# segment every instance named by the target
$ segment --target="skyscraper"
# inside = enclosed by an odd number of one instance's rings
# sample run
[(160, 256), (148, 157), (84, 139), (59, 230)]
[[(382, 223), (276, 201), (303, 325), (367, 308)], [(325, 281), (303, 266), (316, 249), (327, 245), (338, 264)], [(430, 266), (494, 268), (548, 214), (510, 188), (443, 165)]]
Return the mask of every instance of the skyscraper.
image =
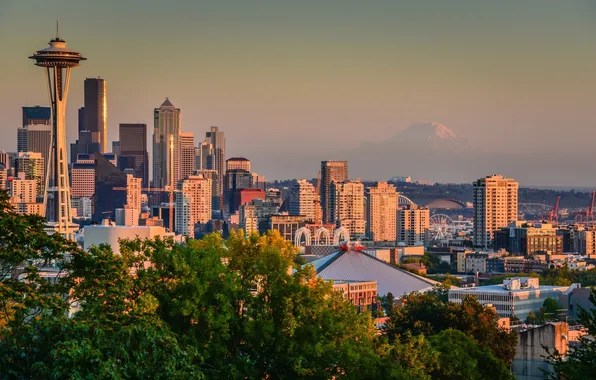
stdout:
[(72, 223), (72, 216), (66, 142), (66, 102), (71, 69), (79, 65), (80, 61), (85, 60), (80, 53), (66, 48), (66, 42), (57, 36), (49, 42), (50, 47), (36, 52), (30, 58), (36, 60), (36, 65), (45, 68), (53, 117), (52, 143), (50, 156), (49, 185), (45, 187), (44, 202), (47, 206), (45, 213), (47, 221), (47, 232), (58, 233), (69, 239), (73, 239), (78, 226)]
[(316, 208), (318, 205), (318, 201), (315, 188), (311, 183), (301, 178), (290, 190), (289, 205), (290, 211), (290, 215), (300, 215), (304, 216), (305, 220), (315, 223), (319, 223), (316, 220)]
[(107, 85), (105, 79), (97, 78), (86, 78), (84, 84), (84, 124), (85, 130), (89, 132), (90, 138), (90, 143), (98, 143), (100, 153), (106, 153), (108, 148), (107, 139)]
[(228, 214), (233, 214), (238, 210), (239, 204), (236, 204), (235, 199), (235, 193), (240, 190), (244, 189), (248, 189), (252, 187), (252, 176), (250, 172), (240, 169), (234, 169), (226, 172), (225, 176), (224, 199), (224, 211)]
[(51, 143), (51, 108), (37, 106), (33, 107), (22, 107), (23, 119), (23, 126), (17, 130), (17, 152), (35, 152), (40, 153), (44, 161), (44, 165), (42, 182), (42, 186), (39, 190), (41, 194), (45, 185), (46, 168), (49, 163)]
[(330, 191), (330, 184), (335, 181), (340, 183), (348, 179), (348, 170), (347, 161), (322, 161), (321, 164), (321, 190), (320, 188), (321, 205), (323, 212), (323, 223), (335, 223), (335, 218), (329, 205)]
[(519, 184), (511, 178), (505, 178), (500, 175), (493, 175), (479, 179), (473, 183), (474, 189), (473, 199), (474, 205), (474, 236), (473, 240), (476, 247), (489, 247), (492, 243), (494, 231), (502, 227), (506, 227), (510, 222), (517, 221), (518, 215), (518, 190)]
[(334, 224), (338, 227), (344, 227), (348, 229), (351, 237), (360, 238), (364, 238), (366, 230), (364, 186), (360, 180), (350, 181), (347, 180), (342, 182), (331, 182), (329, 188), (329, 207), (331, 214), (335, 216)]
[(224, 132), (220, 131), (217, 126), (210, 127), (210, 131), (206, 133), (206, 141), (212, 145), (214, 159), (213, 164), (213, 168), (218, 174), (218, 188), (217, 186), (218, 195), (222, 193), (224, 188), (225, 162), (225, 147), (226, 143), (225, 139)]
[(135, 124), (121, 123), (119, 127), (120, 155), (118, 159), (118, 166), (121, 170), (130, 169), (134, 169), (134, 177), (142, 179), (142, 187), (146, 188), (149, 187), (149, 160), (147, 146), (147, 124)]
[(180, 170), (179, 179), (184, 179), (190, 176), (194, 173), (195, 169), (195, 158), (194, 135), (192, 132), (182, 132), (181, 130), (179, 137)]
[(179, 179), (180, 167), (180, 155), (176, 153), (176, 149), (179, 145), (180, 127), (180, 109), (174, 107), (167, 97), (160, 107), (154, 109), (153, 155), (153, 187), (162, 188), (169, 186), (175, 186)]
[(369, 232), (369, 239), (376, 241), (396, 241), (396, 215), (398, 203), (398, 194), (395, 187), (385, 182), (378, 182), (377, 186), (369, 188), (368, 207), (368, 219), (367, 228)]
[(206, 223), (211, 219), (212, 207), (212, 187), (211, 180), (204, 177), (200, 176), (190, 176), (178, 183), (178, 191), (176, 194), (176, 232), (194, 239), (194, 228), (197, 223)]
[(127, 175), (119, 169), (102, 154), (94, 154), (95, 189), (93, 198), (94, 202), (93, 221), (100, 222), (104, 219), (115, 219), (115, 209), (124, 207), (127, 203), (127, 192), (123, 190), (127, 188), (128, 184)]
[(250, 172), (251, 170), (251, 165), (250, 160), (247, 159), (243, 157), (234, 157), (226, 160), (226, 171), (227, 171), (235, 169), (240, 169), (245, 170)]
[(397, 210), (397, 240), (406, 244), (407, 245), (414, 245), (423, 242), (424, 246), (428, 246), (430, 221), (430, 212), (428, 208), (422, 208), (416, 205), (408, 205)]
[(214, 170), (213, 149), (212, 144), (206, 141), (202, 141), (195, 149), (195, 166), (197, 170)]

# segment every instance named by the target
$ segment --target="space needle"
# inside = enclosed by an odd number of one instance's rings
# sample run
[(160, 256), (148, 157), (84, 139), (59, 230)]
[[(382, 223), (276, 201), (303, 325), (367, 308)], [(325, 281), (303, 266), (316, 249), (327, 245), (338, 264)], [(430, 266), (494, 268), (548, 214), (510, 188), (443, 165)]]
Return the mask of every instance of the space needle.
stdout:
[(57, 24), (56, 37), (49, 42), (49, 47), (35, 52), (30, 58), (36, 61), (35, 65), (46, 69), (46, 76), (48, 85), (50, 102), (52, 109), (52, 128), (50, 156), (46, 168), (46, 179), (44, 197), (44, 206), (47, 225), (46, 232), (51, 233), (57, 233), (73, 241), (74, 235), (78, 229), (78, 225), (74, 224), (72, 220), (71, 202), (66, 143), (66, 125), (65, 121), (68, 90), (71, 69), (78, 66), (81, 61), (86, 60), (80, 53), (67, 49), (65, 41), (59, 37)]

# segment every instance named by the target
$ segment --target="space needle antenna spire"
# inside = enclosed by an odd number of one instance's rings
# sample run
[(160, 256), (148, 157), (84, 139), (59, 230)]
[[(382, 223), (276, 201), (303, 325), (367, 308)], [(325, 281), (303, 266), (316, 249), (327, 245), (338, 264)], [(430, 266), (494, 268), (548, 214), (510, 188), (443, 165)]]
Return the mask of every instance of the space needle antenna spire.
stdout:
[(30, 58), (35, 61), (35, 65), (44, 69), (49, 92), (49, 98), (52, 109), (52, 119), (51, 150), (46, 169), (46, 183), (44, 189), (44, 207), (47, 224), (46, 231), (50, 233), (57, 233), (73, 241), (78, 226), (72, 222), (72, 216), (70, 188), (68, 169), (66, 141), (66, 108), (71, 69), (77, 67), (81, 61), (87, 60), (80, 53), (67, 48), (66, 41), (59, 38), (59, 24), (56, 20), (56, 38), (49, 42), (50, 47), (36, 51)]

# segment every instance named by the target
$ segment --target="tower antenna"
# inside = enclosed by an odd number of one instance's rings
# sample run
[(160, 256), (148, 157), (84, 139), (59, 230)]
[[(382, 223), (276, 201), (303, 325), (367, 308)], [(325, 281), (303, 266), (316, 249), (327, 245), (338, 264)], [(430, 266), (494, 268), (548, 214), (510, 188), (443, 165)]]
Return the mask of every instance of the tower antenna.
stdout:
[(56, 24), (56, 39), (59, 39), (59, 22), (57, 19)]

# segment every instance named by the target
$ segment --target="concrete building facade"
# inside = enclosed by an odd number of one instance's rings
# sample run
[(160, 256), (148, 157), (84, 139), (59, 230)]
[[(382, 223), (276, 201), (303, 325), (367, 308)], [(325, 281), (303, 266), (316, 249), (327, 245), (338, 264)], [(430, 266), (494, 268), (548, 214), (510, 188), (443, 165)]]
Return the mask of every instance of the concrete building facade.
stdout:
[(321, 182), (320, 189), (321, 205), (323, 212), (323, 223), (335, 223), (336, 217), (333, 213), (330, 205), (331, 189), (331, 183), (336, 182), (340, 183), (346, 181), (348, 178), (348, 165), (347, 161), (321, 161)]
[(395, 187), (385, 182), (378, 182), (377, 186), (369, 188), (368, 207), (368, 217), (367, 226), (369, 238), (375, 241), (396, 241), (397, 235), (397, 222), (398, 194)]
[(429, 240), (430, 216), (430, 210), (427, 208), (423, 208), (412, 204), (398, 209), (396, 212), (397, 238), (398, 242), (402, 242), (409, 246), (412, 245), (421, 244), (427, 247)]
[[(318, 197), (314, 186), (309, 182), (304, 179), (299, 179), (290, 191), (289, 201), (290, 215), (304, 215), (306, 220), (317, 223), (316, 218), (316, 209), (318, 206)], [(319, 212), (319, 219), (321, 216)]]
[(361, 239), (365, 237), (366, 229), (365, 206), (364, 185), (360, 180), (350, 181), (347, 180), (343, 182), (331, 182), (329, 189), (329, 207), (331, 214), (335, 216), (334, 224), (338, 227), (345, 227), (349, 232), (352, 238)]
[(511, 178), (506, 178), (500, 175), (493, 175), (479, 179), (473, 183), (474, 189), (473, 197), (474, 205), (474, 229), (473, 244), (478, 247), (487, 247), (492, 246), (495, 231), (506, 226), (510, 223), (518, 220), (518, 192), (519, 184)]
[(178, 191), (176, 194), (176, 232), (189, 237), (194, 238), (194, 231), (196, 223), (206, 223), (211, 219), (212, 209), (212, 185), (210, 179), (199, 176), (191, 176), (186, 179), (179, 182), (178, 187)]

